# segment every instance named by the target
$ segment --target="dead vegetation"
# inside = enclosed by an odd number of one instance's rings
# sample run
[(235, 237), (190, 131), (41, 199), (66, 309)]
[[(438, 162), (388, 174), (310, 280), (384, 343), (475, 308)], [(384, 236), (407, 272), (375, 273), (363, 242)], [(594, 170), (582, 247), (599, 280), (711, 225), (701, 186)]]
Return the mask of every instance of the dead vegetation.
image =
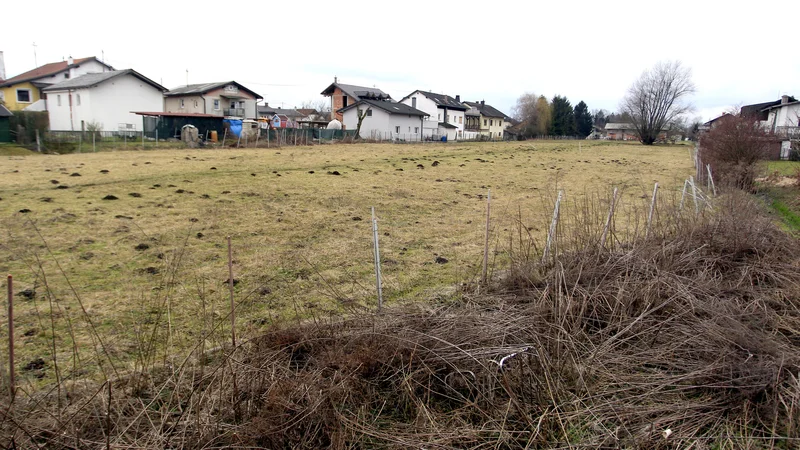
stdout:
[(538, 248), (521, 227), (509, 245), (510, 269), (495, 274), (496, 285), (480, 296), (469, 286), (462, 301), (391, 308), (381, 316), (357, 315), (340, 321), (316, 316), (304, 324), (286, 325), (234, 348), (208, 349), (200, 342), (184, 360), (169, 359), (162, 368), (135, 373), (107, 385), (69, 380), (48, 392), (18, 396), (16, 404), (2, 406), (2, 445), (26, 448), (508, 448), (795, 448), (800, 437), (800, 339), (800, 245), (773, 225), (748, 196), (732, 193), (714, 200), (714, 211), (695, 212), (662, 202), (658, 224), (647, 234), (636, 226), (612, 232), (608, 245), (600, 246), (601, 207), (591, 202), (570, 210), (559, 231), (558, 251), (543, 265)]

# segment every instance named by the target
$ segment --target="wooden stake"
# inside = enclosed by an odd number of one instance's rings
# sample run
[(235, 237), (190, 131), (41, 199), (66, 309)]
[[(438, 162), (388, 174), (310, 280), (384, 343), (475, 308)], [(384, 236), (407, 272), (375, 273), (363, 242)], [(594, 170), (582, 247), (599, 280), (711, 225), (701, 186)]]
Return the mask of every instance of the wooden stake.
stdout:
[(604, 248), (607, 238), (611, 223), (613, 218), (616, 202), (618, 190), (615, 186), (613, 192), (612, 199), (609, 211), (607, 218), (602, 235), (600, 244), (601, 248)]
[(110, 440), (112, 423), (111, 422), (111, 413), (112, 391), (112, 387), (111, 382), (107, 379), (108, 397), (108, 401), (106, 415), (106, 449), (109, 450), (111, 449)]
[(652, 220), (657, 200), (658, 182), (655, 182), (650, 208), (649, 211), (645, 238), (649, 237), (650, 227), (651, 229)]
[(563, 191), (559, 191), (555, 205), (550, 227), (548, 234), (546, 245), (543, 255), (542, 259), (542, 263), (546, 262), (550, 252), (552, 244), (555, 239), (556, 230), (560, 212), (560, 204), (562, 197)]
[(12, 275), (8, 275), (7, 279), (8, 301), (8, 320), (9, 352), (9, 391), (11, 399), (13, 400), (15, 396), (15, 390), (16, 386), (15, 379), (14, 334), (14, 323), (13, 300), (13, 280)]
[(381, 313), (383, 300), (382, 295), (382, 286), (380, 262), (380, 256), (378, 234), (378, 230), (377, 219), (375, 215), (375, 207), (371, 207), (374, 248), (375, 271), (376, 275), (376, 284), (378, 299), (377, 313)]
[(41, 148), (40, 135), (38, 128), (36, 131), (35, 129), (36, 142), (37, 152), (41, 152)]
[(679, 211), (682, 211), (684, 204), (685, 197), (687, 190), (688, 180), (685, 180), (683, 187), (681, 199), (679, 209)]
[(715, 186), (712, 174), (712, 172), (710, 164), (707, 164), (706, 166), (708, 174), (708, 178), (710, 186), (714, 196), (716, 197), (717, 196), (717, 192)]
[(225, 142), (227, 134), (227, 128), (225, 128), (224, 131), (222, 144), (222, 148), (224, 148), (225, 144)]
[(491, 195), (491, 191), (492, 190), (488, 189), (487, 194), (487, 204), (486, 221), (485, 234), (484, 249), (481, 284), (486, 285), (487, 281), (488, 273), (489, 246), (490, 226), (490, 215)]
[(256, 140), (255, 144), (255, 148), (258, 148), (258, 143), (260, 136), (260, 129), (261, 128), (257, 129)]
[(234, 284), (232, 262), (232, 250), (231, 237), (227, 236), (228, 252), (229, 286), (231, 309), (231, 332), (232, 342), (234, 349), (236, 346), (235, 319), (234, 287)]
[(96, 133), (94, 132), (92, 132), (92, 140), (93, 152), (96, 152)]
[(689, 182), (692, 189), (692, 193), (695, 207), (695, 211), (697, 215), (699, 212), (699, 206), (697, 196), (697, 190), (696, 185), (694, 179), (694, 177), (690, 176), (689, 178)]

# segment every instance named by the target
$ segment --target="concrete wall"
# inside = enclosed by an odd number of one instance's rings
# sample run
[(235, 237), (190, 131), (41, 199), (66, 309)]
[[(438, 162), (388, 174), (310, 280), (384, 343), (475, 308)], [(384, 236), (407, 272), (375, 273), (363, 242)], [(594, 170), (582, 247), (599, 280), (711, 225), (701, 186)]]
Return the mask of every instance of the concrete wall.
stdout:
[[(166, 112), (200, 114), (208, 114), (222, 115), (222, 110), (218, 111), (218, 114), (214, 112), (206, 112), (206, 104), (204, 99), (199, 95), (186, 95), (188, 96), (165, 97), (164, 100), (164, 112)], [(181, 99), (183, 102), (183, 108), (181, 108)], [(158, 109), (159, 112), (162, 109)]]
[[(142, 118), (130, 111), (162, 111), (163, 96), (161, 91), (131, 75), (125, 75), (107, 81), (94, 87), (69, 91), (58, 91), (48, 92), (48, 107), (51, 130), (81, 130), (81, 123), (98, 122), (104, 131), (117, 131), (121, 124), (132, 124), (132, 130), (141, 130)], [(62, 105), (57, 104), (60, 95)]]

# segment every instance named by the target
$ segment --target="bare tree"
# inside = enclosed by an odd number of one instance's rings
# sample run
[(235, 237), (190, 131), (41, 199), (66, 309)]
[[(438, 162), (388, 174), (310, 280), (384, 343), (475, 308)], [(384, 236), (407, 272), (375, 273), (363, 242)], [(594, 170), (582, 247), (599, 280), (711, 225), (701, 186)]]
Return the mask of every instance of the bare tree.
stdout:
[(361, 108), (357, 109), (357, 114), (358, 120), (357, 127), (355, 135), (355, 139), (359, 139), (360, 137), (360, 132), (364, 118), (367, 117), (368, 111), (371, 109), (367, 108), (362, 110)]
[(666, 61), (657, 63), (654, 67), (643, 72), (639, 79), (630, 87), (621, 105), (622, 113), (628, 113), (632, 119), (632, 123), (643, 144), (652, 145), (657, 139), (661, 131), (678, 117), (693, 110), (692, 104), (687, 103), (687, 97), (695, 92), (695, 87), (691, 79), (691, 69), (682, 66), (679, 61)]
[(536, 134), (535, 129), (538, 122), (538, 115), (536, 105), (538, 97), (533, 93), (525, 93), (517, 99), (517, 103), (512, 109), (512, 114), (515, 119), (522, 123), (522, 133), (526, 136), (532, 136)]

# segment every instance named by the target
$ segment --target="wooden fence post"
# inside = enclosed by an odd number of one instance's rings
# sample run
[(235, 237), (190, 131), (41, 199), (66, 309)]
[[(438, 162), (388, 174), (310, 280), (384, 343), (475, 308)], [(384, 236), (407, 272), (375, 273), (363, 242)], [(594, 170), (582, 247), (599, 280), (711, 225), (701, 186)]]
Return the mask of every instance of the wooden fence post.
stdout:
[(35, 130), (36, 142), (37, 152), (41, 153), (41, 147), (40, 134), (38, 129)]
[(228, 279), (230, 297), (231, 311), (231, 330), (232, 344), (235, 349), (236, 345), (235, 320), (234, 286), (234, 282), (232, 263), (232, 250), (231, 237), (227, 235), (228, 253), (228, 258), (229, 280)]
[(490, 224), (491, 189), (488, 189), (487, 194), (487, 203), (486, 222), (485, 233), (484, 250), (482, 270), (482, 275), (481, 282), (484, 286), (487, 282), (488, 270), (489, 248)]
[(546, 262), (551, 250), (551, 247), (556, 236), (557, 225), (560, 213), (560, 204), (562, 197), (563, 191), (559, 190), (550, 227), (548, 233), (546, 245), (544, 250), (542, 259), (542, 263)]
[(606, 222), (604, 228), (602, 235), (600, 244), (601, 248), (604, 248), (607, 238), (614, 213), (616, 202), (618, 190), (615, 186), (613, 193), (610, 207)]
[(13, 279), (12, 275), (8, 275), (7, 280), (8, 302), (8, 334), (9, 338), (8, 342), (9, 348), (9, 391), (11, 399), (13, 400), (15, 396), (15, 390), (16, 386), (15, 377), (15, 367), (14, 344), (14, 323), (13, 300)]
[(715, 186), (715, 185), (712, 174), (712, 170), (710, 164), (707, 164), (706, 166), (708, 174), (708, 179), (710, 186), (710, 187), (715, 197), (717, 196), (717, 192)]
[(375, 208), (371, 206), (372, 222), (372, 226), (374, 245), (374, 254), (376, 279), (376, 283), (378, 302), (377, 312), (381, 314), (383, 301), (382, 294), (382, 286), (380, 262), (380, 256), (378, 234), (378, 230), (377, 219), (375, 215)]
[(645, 239), (649, 238), (649, 234), (652, 222), (654, 212), (657, 200), (658, 182), (655, 182), (654, 188), (650, 207), (648, 217), (646, 229)]
[(699, 213), (699, 206), (697, 196), (697, 190), (696, 185), (694, 179), (694, 177), (690, 176), (689, 178), (689, 182), (692, 189), (692, 193), (694, 201), (696, 215), (697, 214)]

